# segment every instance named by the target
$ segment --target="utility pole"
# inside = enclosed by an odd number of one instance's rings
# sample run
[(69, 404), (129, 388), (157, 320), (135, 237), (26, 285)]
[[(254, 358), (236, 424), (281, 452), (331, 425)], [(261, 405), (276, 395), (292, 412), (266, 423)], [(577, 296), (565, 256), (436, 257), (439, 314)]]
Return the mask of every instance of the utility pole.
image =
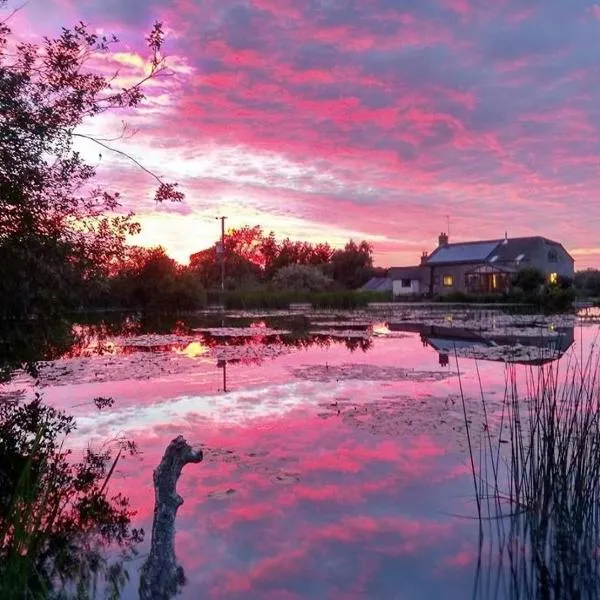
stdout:
[(221, 282), (221, 304), (224, 305), (224, 293), (225, 271), (225, 224), (226, 216), (219, 217), (214, 217), (221, 220), (221, 233), (220, 252)]

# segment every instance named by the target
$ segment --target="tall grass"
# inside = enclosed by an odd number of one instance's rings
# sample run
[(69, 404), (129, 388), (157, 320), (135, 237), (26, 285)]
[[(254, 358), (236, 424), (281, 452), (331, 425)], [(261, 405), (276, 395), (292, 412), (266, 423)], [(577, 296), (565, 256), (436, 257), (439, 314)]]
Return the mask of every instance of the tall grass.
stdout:
[[(564, 365), (558, 362), (534, 367), (507, 365), (503, 406), (495, 414), (483, 391), (481, 397), (484, 420), (483, 432), (476, 432), (465, 416), (465, 424), (470, 441), (470, 454), (481, 533), (479, 560), (474, 592), (476, 598), (495, 598), (555, 600), (574, 600), (600, 597), (600, 355), (595, 346), (587, 356), (571, 353), (566, 356)], [(466, 401), (463, 394), (462, 399), (466, 414)]]

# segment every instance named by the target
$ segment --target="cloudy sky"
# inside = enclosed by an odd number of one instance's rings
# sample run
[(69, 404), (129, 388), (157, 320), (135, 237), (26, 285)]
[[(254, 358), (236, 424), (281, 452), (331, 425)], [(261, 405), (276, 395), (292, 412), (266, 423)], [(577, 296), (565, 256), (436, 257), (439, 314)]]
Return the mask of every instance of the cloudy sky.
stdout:
[[(219, 230), (215, 216), (227, 215), (231, 226), (260, 224), (278, 235), (342, 245), (349, 237), (371, 240), (378, 265), (414, 264), (423, 250), (431, 250), (449, 215), (451, 241), (538, 234), (562, 241), (575, 257), (577, 269), (600, 264), (600, 205), (600, 5), (588, 0), (124, 0), (30, 0), (11, 25), (20, 35), (32, 37), (55, 32), (82, 19), (95, 29), (117, 33), (122, 41), (104, 61), (106, 72), (119, 68), (123, 79), (144, 73), (144, 35), (157, 18), (165, 23), (171, 75), (149, 85), (144, 108), (126, 118), (138, 133), (119, 145), (165, 177), (179, 181), (187, 197), (183, 205), (154, 206), (151, 179), (125, 162), (103, 156), (98, 175), (123, 191), (126, 207), (136, 209), (144, 228), (136, 243), (163, 245), (171, 255), (184, 263), (190, 253), (214, 242)], [(89, 126), (89, 131), (118, 131), (123, 114)], [(97, 160), (97, 149), (85, 147), (91, 159)]]

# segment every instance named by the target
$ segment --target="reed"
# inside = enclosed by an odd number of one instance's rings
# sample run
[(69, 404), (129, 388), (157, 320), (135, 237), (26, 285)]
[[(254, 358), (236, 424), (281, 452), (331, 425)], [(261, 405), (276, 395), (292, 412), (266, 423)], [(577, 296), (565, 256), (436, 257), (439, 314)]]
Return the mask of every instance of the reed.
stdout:
[[(478, 598), (521, 598), (547, 600), (570, 600), (600, 597), (600, 354), (594, 345), (587, 357), (571, 352), (562, 360), (539, 366), (524, 367), (511, 364), (506, 366), (504, 403), (501, 410), (493, 414), (480, 378), (482, 412), (485, 424), (479, 433), (465, 416), (465, 426), (470, 439), (479, 439), (478, 451), (469, 446), (480, 529), (479, 558), (473, 597)], [(466, 416), (467, 398), (461, 394)]]

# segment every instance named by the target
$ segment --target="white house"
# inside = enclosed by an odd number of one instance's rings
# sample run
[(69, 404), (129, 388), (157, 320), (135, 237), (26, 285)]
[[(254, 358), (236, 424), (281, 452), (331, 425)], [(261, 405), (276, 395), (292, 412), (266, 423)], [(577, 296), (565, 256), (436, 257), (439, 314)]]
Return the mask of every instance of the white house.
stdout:
[(419, 267), (394, 267), (389, 269), (388, 277), (392, 282), (393, 297), (417, 295), (426, 291), (427, 282), (422, 281), (423, 275), (423, 270)]

